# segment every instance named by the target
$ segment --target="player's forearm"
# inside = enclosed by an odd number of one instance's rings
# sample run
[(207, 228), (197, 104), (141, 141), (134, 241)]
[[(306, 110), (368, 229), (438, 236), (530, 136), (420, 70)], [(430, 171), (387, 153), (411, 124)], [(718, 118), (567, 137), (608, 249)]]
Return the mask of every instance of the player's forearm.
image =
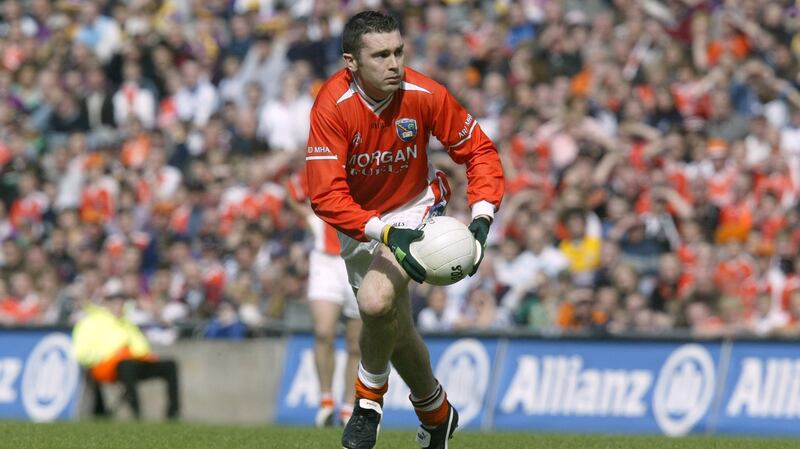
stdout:
[(449, 151), (451, 158), (457, 163), (466, 165), (467, 187), (467, 199), (472, 211), (473, 218), (478, 215), (487, 215), (491, 217), (499, 207), (505, 190), (505, 179), (499, 154), (494, 144), (483, 132), (478, 124), (474, 130), (469, 140), (462, 145)]
[(365, 210), (348, 195), (333, 192), (326, 195), (319, 195), (312, 199), (312, 208), (317, 216), (341, 232), (356, 240), (365, 241), (371, 239), (380, 240), (380, 234), (385, 224), (380, 220), (378, 212)]
[(496, 150), (492, 147), (490, 151), (470, 159), (467, 164), (467, 198), (470, 205), (473, 217), (480, 215), (486, 215), (493, 217), (494, 212), (499, 208), (505, 189), (505, 180), (502, 167)]

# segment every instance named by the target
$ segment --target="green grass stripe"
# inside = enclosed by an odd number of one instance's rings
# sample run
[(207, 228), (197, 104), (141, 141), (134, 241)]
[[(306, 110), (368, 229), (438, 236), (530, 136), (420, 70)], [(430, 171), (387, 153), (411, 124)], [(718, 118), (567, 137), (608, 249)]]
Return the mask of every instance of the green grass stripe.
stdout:
[[(317, 429), (302, 427), (247, 426), (224, 426), (180, 423), (176, 424), (135, 423), (131, 422), (88, 422), (43, 424), (0, 422), (0, 449), (59, 449), (63, 448), (90, 449), (139, 449), (178, 448), (207, 449), (263, 448), (268, 449), (339, 449), (341, 429)], [(800, 447), (800, 440), (711, 437), (693, 437), (676, 439), (654, 436), (552, 435), (529, 433), (486, 433), (466, 431), (456, 433), (449, 449), (692, 449), (792, 449)], [(413, 429), (383, 431), (375, 449), (416, 449)]]

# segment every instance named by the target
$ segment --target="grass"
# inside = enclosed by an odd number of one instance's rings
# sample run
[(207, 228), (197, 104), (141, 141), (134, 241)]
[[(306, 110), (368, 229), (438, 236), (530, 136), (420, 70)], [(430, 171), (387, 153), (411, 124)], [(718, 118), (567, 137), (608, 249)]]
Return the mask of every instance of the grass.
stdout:
[[(319, 430), (310, 428), (255, 426), (224, 426), (193, 424), (143, 424), (127, 422), (90, 422), (43, 424), (0, 422), (0, 447), (7, 449), (59, 449), (63, 448), (88, 449), (157, 449), (161, 448), (214, 449), (256, 448), (273, 449), (318, 449), (339, 448), (340, 429)], [(556, 435), (513, 433), (484, 433), (468, 431), (456, 434), (449, 449), (701, 449), (786, 449), (800, 447), (800, 440), (727, 438), (717, 437), (696, 437), (677, 439), (638, 436)], [(397, 431), (382, 431), (376, 449), (416, 449), (413, 430)]]

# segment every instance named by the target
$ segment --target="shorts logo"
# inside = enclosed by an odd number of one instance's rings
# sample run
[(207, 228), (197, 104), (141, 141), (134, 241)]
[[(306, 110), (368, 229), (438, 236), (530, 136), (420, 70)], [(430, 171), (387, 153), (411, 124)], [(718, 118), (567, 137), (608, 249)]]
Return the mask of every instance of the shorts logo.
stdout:
[(405, 118), (401, 118), (395, 122), (397, 135), (404, 142), (408, 142), (416, 137), (417, 133), (417, 124), (415, 119)]

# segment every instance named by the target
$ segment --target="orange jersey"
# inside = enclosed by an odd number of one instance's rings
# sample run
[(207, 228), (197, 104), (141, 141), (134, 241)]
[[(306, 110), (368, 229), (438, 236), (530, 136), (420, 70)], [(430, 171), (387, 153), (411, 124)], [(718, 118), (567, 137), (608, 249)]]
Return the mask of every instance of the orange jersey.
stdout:
[[(306, 161), (309, 196), (314, 211), (322, 219), (350, 237), (363, 241), (368, 240), (366, 223), (409, 202), (427, 189), (433, 171), (429, 165), (427, 151), (429, 136), (433, 135), (439, 140), (456, 163), (465, 164), (468, 182), (467, 198), (474, 215), (493, 212), (499, 207), (504, 191), (503, 171), (496, 148), (474, 119), (443, 86), (407, 67), (402, 85), (392, 96), (378, 102), (369, 99), (361, 90), (347, 68), (337, 72), (323, 85), (312, 109)], [(370, 233), (374, 239), (380, 230)]]

